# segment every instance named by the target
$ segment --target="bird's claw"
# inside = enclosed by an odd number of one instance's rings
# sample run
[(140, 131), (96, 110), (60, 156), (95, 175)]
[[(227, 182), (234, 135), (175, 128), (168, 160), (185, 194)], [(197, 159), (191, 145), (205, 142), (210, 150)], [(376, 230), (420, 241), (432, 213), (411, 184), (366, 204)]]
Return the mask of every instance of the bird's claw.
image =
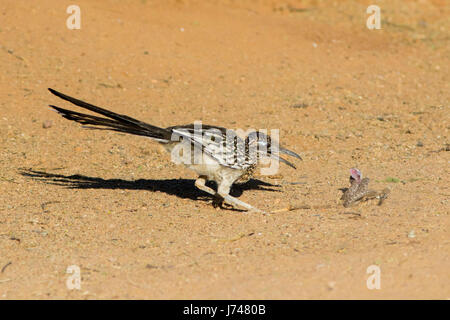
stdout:
[(218, 195), (215, 195), (213, 200), (212, 203), (213, 207), (217, 209), (234, 209), (236, 208), (232, 205), (225, 202), (223, 197), (217, 194)]

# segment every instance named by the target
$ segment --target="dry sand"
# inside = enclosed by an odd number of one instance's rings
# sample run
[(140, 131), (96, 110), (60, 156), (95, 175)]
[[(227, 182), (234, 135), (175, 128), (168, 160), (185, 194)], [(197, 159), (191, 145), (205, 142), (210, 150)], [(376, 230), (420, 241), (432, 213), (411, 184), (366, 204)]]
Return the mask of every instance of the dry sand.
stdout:
[[(382, 9), (382, 30), (367, 30), (366, 25), (368, 1), (180, 1), (2, 0), (0, 19), (0, 146), (0, 299), (200, 298), (279, 299), (394, 298), (450, 298), (449, 168), (450, 32), (448, 1), (375, 1)], [(310, 206), (304, 209), (269, 215), (214, 209), (208, 196), (194, 188), (195, 173), (174, 164), (157, 143), (142, 138), (103, 131), (85, 130), (51, 112), (47, 105), (70, 106), (47, 92), (48, 87), (162, 127), (196, 121), (233, 128), (280, 129), (281, 144), (303, 155), (296, 171), (284, 165), (275, 177), (259, 176), (249, 184), (232, 190), (242, 200), (270, 211), (293, 205)], [(392, 191), (382, 207), (375, 204), (344, 208), (339, 202), (342, 187), (347, 187), (350, 167), (358, 167), (377, 190), (388, 188)], [(74, 2), (81, 7), (81, 30), (68, 30), (66, 8)], [(367, 268), (374, 264), (381, 268), (381, 290), (367, 289)], [(81, 290), (67, 290), (68, 265), (80, 266)], [(266, 186), (263, 181), (280, 187)]]

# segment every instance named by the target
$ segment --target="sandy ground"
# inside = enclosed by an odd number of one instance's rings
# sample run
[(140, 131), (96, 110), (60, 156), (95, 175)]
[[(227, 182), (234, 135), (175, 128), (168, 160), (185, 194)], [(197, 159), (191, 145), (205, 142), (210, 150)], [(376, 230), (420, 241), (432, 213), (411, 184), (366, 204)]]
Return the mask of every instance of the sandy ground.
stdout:
[[(0, 299), (201, 298), (248, 299), (425, 298), (450, 299), (449, 174), (450, 38), (449, 5), (446, 1), (257, 1), (120, 1), (2, 0), (0, 26)], [(162, 127), (196, 121), (233, 128), (280, 129), (281, 144), (303, 155), (296, 171), (283, 165), (276, 176), (258, 176), (248, 184), (232, 190), (240, 199), (268, 211), (292, 205), (310, 206), (304, 209), (270, 215), (213, 209), (210, 197), (194, 188), (195, 173), (174, 164), (157, 143), (142, 138), (110, 132), (85, 130), (50, 111), (47, 105), (70, 106), (47, 92), (49, 87)], [(375, 189), (390, 188), (390, 196), (381, 207), (372, 203), (345, 209), (339, 202), (342, 187), (347, 187), (350, 167), (359, 167)], [(381, 7), (382, 30), (368, 30), (366, 7), (374, 2)], [(81, 9), (81, 30), (68, 30), (66, 8), (75, 2)], [(81, 290), (69, 290), (66, 285), (70, 265), (81, 268)], [(381, 289), (367, 289), (367, 268), (373, 264), (380, 268)]]

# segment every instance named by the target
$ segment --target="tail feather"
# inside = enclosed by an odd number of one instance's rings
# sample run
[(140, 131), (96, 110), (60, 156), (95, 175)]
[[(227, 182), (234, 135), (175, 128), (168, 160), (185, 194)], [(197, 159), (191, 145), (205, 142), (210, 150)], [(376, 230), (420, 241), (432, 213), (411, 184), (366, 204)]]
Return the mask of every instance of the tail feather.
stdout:
[(136, 135), (147, 136), (162, 142), (166, 142), (170, 140), (171, 134), (169, 130), (148, 124), (127, 116), (118, 114), (113, 112), (90, 104), (63, 94), (55, 90), (49, 88), (50, 92), (55, 95), (78, 106), (102, 115), (106, 116), (106, 118), (81, 113), (51, 105), (49, 106), (52, 108), (68, 120), (72, 120), (85, 125), (100, 126), (104, 128), (89, 127), (87, 128), (96, 129), (104, 129), (127, 133)]

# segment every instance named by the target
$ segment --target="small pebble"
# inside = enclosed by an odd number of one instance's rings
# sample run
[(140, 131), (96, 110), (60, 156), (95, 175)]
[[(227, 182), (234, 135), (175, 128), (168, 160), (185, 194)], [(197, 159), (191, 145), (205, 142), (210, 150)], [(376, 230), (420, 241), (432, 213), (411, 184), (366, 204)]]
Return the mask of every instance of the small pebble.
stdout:
[(53, 124), (51, 120), (47, 120), (43, 122), (42, 125), (42, 126), (44, 129), (51, 128)]
[(331, 290), (335, 289), (336, 283), (335, 281), (329, 281), (327, 285), (328, 285), (328, 289)]
[(412, 230), (408, 233), (408, 238), (415, 238), (416, 237), (415, 232), (416, 231)]

